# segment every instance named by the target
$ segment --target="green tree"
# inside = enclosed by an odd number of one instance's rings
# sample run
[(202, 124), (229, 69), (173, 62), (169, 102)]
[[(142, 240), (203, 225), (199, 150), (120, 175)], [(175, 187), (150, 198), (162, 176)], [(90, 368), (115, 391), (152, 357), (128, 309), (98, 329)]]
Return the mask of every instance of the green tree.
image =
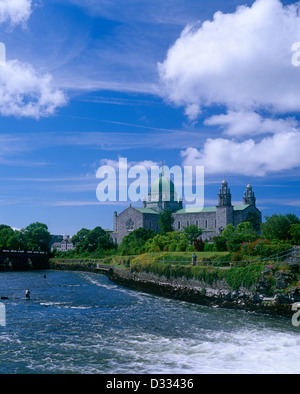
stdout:
[(250, 223), (252, 227), (255, 231), (257, 234), (260, 230), (261, 222), (261, 217), (258, 213), (254, 212), (250, 212), (252, 213), (249, 213), (245, 221)]
[(289, 231), (290, 235), (291, 235), (292, 241), (295, 245), (300, 245), (300, 224), (298, 223), (296, 224), (292, 224)]
[(130, 232), (130, 233), (122, 239), (122, 241), (119, 247), (119, 251), (123, 256), (126, 255), (131, 255), (140, 254), (144, 253), (145, 249), (145, 244), (147, 240), (152, 239), (155, 235), (154, 231), (150, 229), (140, 228)]
[(174, 231), (173, 227), (174, 219), (170, 210), (165, 210), (164, 212), (160, 213), (159, 221), (160, 233), (163, 234)]
[(252, 226), (250, 222), (243, 222), (237, 225), (236, 231), (238, 234), (242, 234), (246, 242), (247, 241), (254, 241), (256, 238), (256, 233)]
[(105, 251), (115, 248), (115, 245), (109, 234), (109, 233), (99, 226), (89, 232), (86, 237), (87, 249), (91, 252), (95, 251), (97, 249), (101, 249)]
[(221, 235), (213, 237), (213, 241), (215, 250), (219, 252), (226, 251), (227, 251), (227, 242), (226, 238)]
[(184, 228), (184, 233), (189, 243), (189, 245), (192, 245), (194, 241), (200, 237), (202, 235), (203, 231), (203, 230), (194, 224), (192, 224), (185, 227)]
[(250, 242), (254, 241), (257, 237), (255, 232), (252, 226), (249, 222), (242, 222), (236, 228), (230, 223), (224, 230), (222, 234), (223, 239), (225, 239), (228, 250), (232, 252), (236, 252), (241, 249), (241, 245), (245, 242)]
[(89, 229), (84, 228), (78, 231), (72, 238), (72, 242), (76, 249), (76, 253), (80, 255), (86, 256), (97, 251), (100, 253), (98, 254), (117, 248), (110, 236), (109, 232), (105, 231), (102, 227), (98, 226), (92, 230), (87, 230)]
[(87, 230), (89, 229), (84, 228), (78, 231), (77, 234), (72, 237), (72, 242), (76, 248), (77, 253), (81, 253), (85, 252), (92, 253), (97, 250), (102, 251), (107, 251), (112, 249), (116, 247), (108, 232), (107, 232), (102, 227), (98, 226), (92, 230)]
[(298, 224), (300, 223), (300, 219), (294, 214), (287, 214), (285, 215), (288, 220), (290, 221), (291, 225), (294, 224)]
[(14, 234), (8, 239), (7, 244), (8, 249), (13, 250), (26, 250), (27, 248), (26, 239), (25, 234), (21, 231), (14, 231)]
[(10, 227), (6, 225), (0, 225), (0, 250), (4, 250), (9, 249), (8, 244), (8, 239), (14, 235), (14, 230)]
[(176, 232), (178, 231), (175, 231), (164, 234), (158, 234), (154, 237), (146, 241), (145, 247), (145, 251), (148, 252), (171, 251), (186, 251), (188, 247), (188, 241), (184, 233)]
[(283, 214), (275, 215), (265, 217), (265, 223), (262, 223), (261, 230), (263, 238), (276, 242), (280, 241), (291, 240), (292, 237), (290, 233), (290, 229), (293, 224), (299, 223), (299, 220), (296, 215), (292, 214), (282, 215)]
[(77, 232), (72, 238), (72, 242), (75, 247), (79, 250), (80, 248), (83, 249), (86, 247), (86, 238), (88, 234), (92, 231), (85, 228), (83, 228)]
[(51, 236), (48, 230), (48, 229), (47, 225), (42, 223), (37, 222), (31, 224), (25, 228), (22, 232), (24, 234), (24, 238), (26, 243), (27, 250), (31, 250), (47, 252), (51, 249), (50, 248)]
[(226, 239), (226, 241), (230, 240), (234, 235), (236, 231), (235, 227), (231, 224), (230, 224), (228, 225), (227, 225), (225, 229), (224, 229), (222, 233), (222, 237)]

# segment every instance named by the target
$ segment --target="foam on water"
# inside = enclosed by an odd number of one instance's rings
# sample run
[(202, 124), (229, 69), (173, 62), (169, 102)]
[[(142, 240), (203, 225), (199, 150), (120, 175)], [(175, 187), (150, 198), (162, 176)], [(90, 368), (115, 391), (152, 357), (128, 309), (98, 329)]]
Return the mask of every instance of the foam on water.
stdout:
[(173, 374), (204, 373), (274, 373), (298, 373), (300, 369), (300, 329), (295, 328), (288, 319), (270, 317), (256, 314), (204, 307), (136, 292), (113, 284), (105, 276), (88, 273), (62, 272), (47, 271), (48, 284), (40, 280), (42, 273), (0, 274), (0, 293), (7, 294), (8, 290), (26, 288), (29, 282), (34, 301), (29, 303), (20, 299), (17, 303), (15, 299), (6, 301), (7, 319), (7, 326), (0, 328), (1, 351), (0, 356), (0, 373), (169, 373)]

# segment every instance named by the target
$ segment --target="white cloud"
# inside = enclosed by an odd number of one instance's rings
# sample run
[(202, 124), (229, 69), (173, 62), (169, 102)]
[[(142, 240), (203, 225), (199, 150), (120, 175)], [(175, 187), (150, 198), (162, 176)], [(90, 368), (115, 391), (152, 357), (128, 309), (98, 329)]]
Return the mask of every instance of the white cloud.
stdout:
[(169, 50), (165, 61), (159, 67), (160, 76), (167, 99), (179, 106), (185, 106), (187, 114), (192, 107), (192, 118), (195, 119), (195, 108), (200, 108), (214, 104), (223, 105), (232, 110), (245, 110), (266, 109), (282, 113), (289, 111), (300, 111), (300, 92), (297, 82), (300, 77), (300, 69), (292, 66), (292, 59), (293, 53), (291, 49), (293, 43), (299, 41), (300, 33), (300, 4), (296, 3), (288, 6), (283, 6), (279, 0), (257, 0), (251, 7), (241, 6), (232, 14), (215, 13), (213, 20), (204, 22), (201, 26), (187, 26), (179, 38)]
[(191, 148), (181, 152), (184, 165), (195, 165), (204, 166), (206, 174), (225, 173), (264, 176), (269, 173), (282, 171), (300, 167), (300, 157), (299, 153), (300, 139), (300, 132), (297, 130), (284, 133), (275, 134), (272, 136), (263, 138), (260, 142), (255, 142), (252, 138), (242, 142), (221, 138), (207, 140), (202, 150)]
[(0, 0), (0, 23), (8, 22), (13, 26), (20, 24), (24, 24), (29, 18), (32, 12), (31, 4), (32, 6), (32, 0)]
[[(35, 70), (28, 64), (22, 63), (18, 60), (6, 61), (6, 49), (4, 44), (0, 42), (0, 114), (4, 116), (30, 117), (37, 118), (52, 115), (57, 108), (66, 104), (66, 99), (63, 92), (53, 86), (52, 80), (52, 76), (48, 74), (41, 74)], [(19, 24), (24, 25), (29, 18), (32, 12), (32, 0), (0, 0), (0, 24), (9, 22), (12, 27)]]
[(196, 120), (199, 115), (201, 112), (200, 106), (199, 105), (194, 103), (189, 105), (185, 108), (185, 115), (192, 121)]
[(285, 6), (278, 0), (256, 0), (251, 7), (241, 6), (232, 14), (216, 13), (212, 21), (206, 21), (200, 25), (187, 26), (178, 39), (170, 49), (164, 62), (158, 65), (164, 96), (168, 102), (185, 108), (185, 113), (193, 123), (200, 115), (205, 116), (211, 107), (219, 107), (227, 113), (205, 117), (204, 124), (208, 126), (220, 126), (223, 135), (221, 138), (207, 139), (201, 150), (191, 147), (182, 152), (184, 164), (193, 165), (204, 165), (206, 173), (227, 173), (265, 176), (269, 173), (293, 169), (300, 166), (300, 158), (298, 150), (300, 143), (300, 128), (297, 119), (282, 115), (300, 111), (300, 91), (297, 83), (300, 79), (300, 67), (293, 66), (292, 61), (293, 54), (292, 45), (300, 40), (300, 2)]
[(280, 133), (295, 130), (299, 124), (294, 118), (280, 119), (274, 119), (264, 118), (257, 113), (244, 111), (236, 112), (230, 111), (225, 115), (216, 115), (209, 118), (204, 121), (205, 124), (211, 126), (219, 126), (224, 129), (224, 134), (233, 137), (255, 136), (255, 135)]
[(57, 108), (66, 104), (66, 99), (63, 92), (53, 86), (51, 75), (47, 74), (42, 75), (33, 69), (30, 65), (22, 63), (17, 60), (13, 60), (0, 67), (0, 113), (4, 116), (15, 116), (39, 118), (43, 116), (48, 116), (53, 114)]

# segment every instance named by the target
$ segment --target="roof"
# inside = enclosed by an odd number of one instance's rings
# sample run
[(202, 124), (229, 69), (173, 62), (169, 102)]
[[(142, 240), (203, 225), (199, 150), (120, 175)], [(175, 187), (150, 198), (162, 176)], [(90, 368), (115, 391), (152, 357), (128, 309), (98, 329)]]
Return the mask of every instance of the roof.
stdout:
[[(198, 213), (210, 213), (216, 212), (217, 208), (218, 207), (205, 207), (201, 209), (199, 208), (192, 209), (194, 208), (186, 209), (179, 210), (175, 212), (173, 213), (175, 214), (179, 214)], [(234, 211), (240, 211), (244, 210), (250, 206), (251, 205), (238, 205), (233, 207)]]
[(200, 208), (196, 208), (182, 209), (175, 212), (174, 213), (174, 214), (178, 214), (195, 213), (201, 213), (212, 212), (216, 212), (216, 207), (205, 207), (201, 209)]
[(239, 211), (244, 210), (250, 206), (250, 204), (246, 204), (248, 205), (240, 205), (234, 206), (234, 210), (237, 211)]
[[(199, 208), (195, 208), (183, 209), (173, 212), (173, 214), (180, 214), (199, 213), (215, 213), (217, 209), (217, 207), (205, 207), (201, 209)], [(149, 208), (133, 208), (135, 209), (141, 213), (146, 214), (154, 214), (159, 215), (159, 212)], [(235, 212), (236, 211), (240, 211), (244, 210), (250, 206), (251, 205), (238, 205), (233, 207)]]
[(134, 208), (138, 211), (142, 213), (154, 214), (159, 215), (159, 212), (156, 211), (152, 209), (148, 208)]

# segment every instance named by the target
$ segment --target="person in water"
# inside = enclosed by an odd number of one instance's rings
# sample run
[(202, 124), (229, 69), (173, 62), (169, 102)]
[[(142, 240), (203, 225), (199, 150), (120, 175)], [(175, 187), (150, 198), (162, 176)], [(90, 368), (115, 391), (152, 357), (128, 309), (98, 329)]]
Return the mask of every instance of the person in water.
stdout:
[(26, 299), (30, 299), (30, 292), (28, 288), (25, 293), (25, 295)]

